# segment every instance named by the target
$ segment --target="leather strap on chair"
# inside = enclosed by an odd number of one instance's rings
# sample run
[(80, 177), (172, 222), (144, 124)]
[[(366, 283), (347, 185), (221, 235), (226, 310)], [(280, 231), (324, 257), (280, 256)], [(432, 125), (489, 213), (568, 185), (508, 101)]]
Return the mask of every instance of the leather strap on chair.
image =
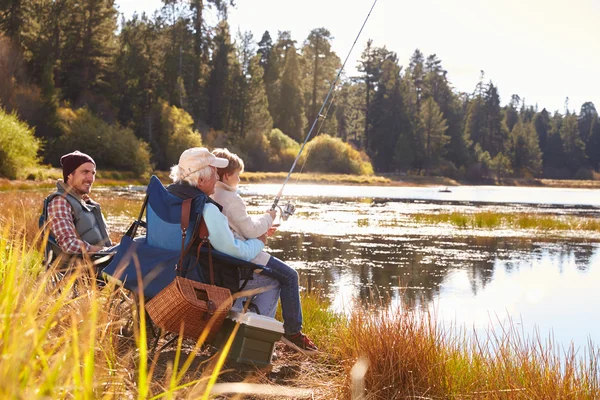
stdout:
[(212, 251), (211, 253), (212, 246), (208, 238), (209, 234), (207, 226), (203, 217), (200, 219), (199, 236), (201, 242), (198, 247), (197, 254), (197, 258), (199, 259), (200, 250), (203, 245), (206, 244), (208, 249), (209, 271), (210, 282), (213, 286), (215, 281), (214, 278), (214, 271), (212, 259)]
[(182, 272), (183, 259), (187, 251), (185, 251), (185, 241), (189, 225), (189, 221), (191, 209), (191, 206), (193, 199), (187, 199), (182, 202), (181, 221), (181, 227), (182, 237), (180, 258), (179, 262), (176, 267), (178, 273)]

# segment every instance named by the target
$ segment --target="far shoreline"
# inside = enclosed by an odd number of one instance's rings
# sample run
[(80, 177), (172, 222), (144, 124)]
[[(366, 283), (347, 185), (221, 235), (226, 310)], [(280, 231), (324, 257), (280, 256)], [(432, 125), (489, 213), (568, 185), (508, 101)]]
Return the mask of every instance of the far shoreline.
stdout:
[[(436, 187), (471, 186), (507, 186), (593, 189), (600, 189), (600, 180), (565, 180), (533, 178), (527, 179), (506, 178), (502, 179), (487, 179), (475, 182), (455, 179), (438, 176), (428, 176), (393, 174), (377, 175), (356, 175), (313, 173), (293, 173), (290, 177), (288, 184), (311, 184), (404, 187)], [(0, 191), (28, 190), (54, 187), (56, 179), (61, 178), (60, 169), (52, 168), (44, 172), (44, 179), (23, 179), (11, 180), (4, 178), (0, 178)], [(147, 184), (148, 178), (135, 178), (128, 172), (99, 170), (95, 187), (127, 186), (131, 185), (142, 186)], [(241, 184), (282, 184), (287, 176), (287, 172), (245, 172), (240, 176)], [(154, 171), (153, 174), (158, 176), (164, 184), (169, 182), (168, 171)]]

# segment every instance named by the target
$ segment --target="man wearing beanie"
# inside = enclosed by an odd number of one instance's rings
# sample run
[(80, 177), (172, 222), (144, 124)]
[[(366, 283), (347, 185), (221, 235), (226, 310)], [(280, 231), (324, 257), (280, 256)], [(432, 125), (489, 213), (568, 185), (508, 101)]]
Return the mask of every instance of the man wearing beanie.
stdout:
[(57, 180), (57, 191), (46, 198), (47, 210), (47, 218), (49, 222), (50, 230), (62, 252), (71, 254), (84, 253), (92, 253), (100, 251), (111, 245), (105, 222), (99, 204), (90, 199), (89, 194), (95, 180), (96, 164), (90, 156), (77, 150), (61, 157), (60, 161), (63, 171), (63, 180)]

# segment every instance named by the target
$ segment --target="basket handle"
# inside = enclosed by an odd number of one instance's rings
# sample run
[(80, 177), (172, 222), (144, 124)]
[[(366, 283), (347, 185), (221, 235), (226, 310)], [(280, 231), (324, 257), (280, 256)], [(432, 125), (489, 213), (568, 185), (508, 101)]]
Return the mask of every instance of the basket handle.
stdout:
[[(199, 288), (195, 287), (193, 283), (187, 280), (186, 279), (184, 284), (191, 286), (194, 293), (197, 305), (206, 307), (205, 319), (209, 319), (215, 313), (217, 308), (209, 290), (205, 288)], [(182, 282), (179, 280), (180, 287), (180, 291), (183, 292), (181, 286)]]

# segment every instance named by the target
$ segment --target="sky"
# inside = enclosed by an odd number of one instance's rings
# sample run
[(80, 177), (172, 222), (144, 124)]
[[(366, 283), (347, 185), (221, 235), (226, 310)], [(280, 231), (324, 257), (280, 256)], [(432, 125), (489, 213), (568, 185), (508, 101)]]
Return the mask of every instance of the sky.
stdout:
[[(600, 111), (600, 0), (421, 0), (378, 0), (346, 65), (345, 74), (349, 76), (356, 75), (357, 61), (369, 38), (373, 40), (375, 46), (386, 48), (397, 53), (401, 65), (407, 65), (411, 55), (418, 47), (426, 56), (435, 53), (441, 61), (455, 90), (472, 93), (479, 78), (481, 69), (485, 72), (486, 82), (491, 81), (498, 87), (502, 104), (507, 104), (513, 94), (517, 94), (529, 105), (537, 105), (550, 111), (564, 112), (567, 96), (569, 110), (578, 112), (585, 101), (592, 101)], [(300, 46), (312, 29), (323, 27), (329, 30), (334, 38), (332, 44), (333, 49), (343, 61), (346, 57), (372, 5), (374, 0), (235, 0), (236, 7), (229, 10), (228, 19), (232, 33), (250, 31), (257, 42), (267, 29), (275, 42), (278, 31), (288, 30)], [(116, 0), (119, 10), (128, 18), (134, 11), (151, 13), (162, 5), (161, 0)], [(214, 13), (207, 16), (210, 26), (218, 22)]]

